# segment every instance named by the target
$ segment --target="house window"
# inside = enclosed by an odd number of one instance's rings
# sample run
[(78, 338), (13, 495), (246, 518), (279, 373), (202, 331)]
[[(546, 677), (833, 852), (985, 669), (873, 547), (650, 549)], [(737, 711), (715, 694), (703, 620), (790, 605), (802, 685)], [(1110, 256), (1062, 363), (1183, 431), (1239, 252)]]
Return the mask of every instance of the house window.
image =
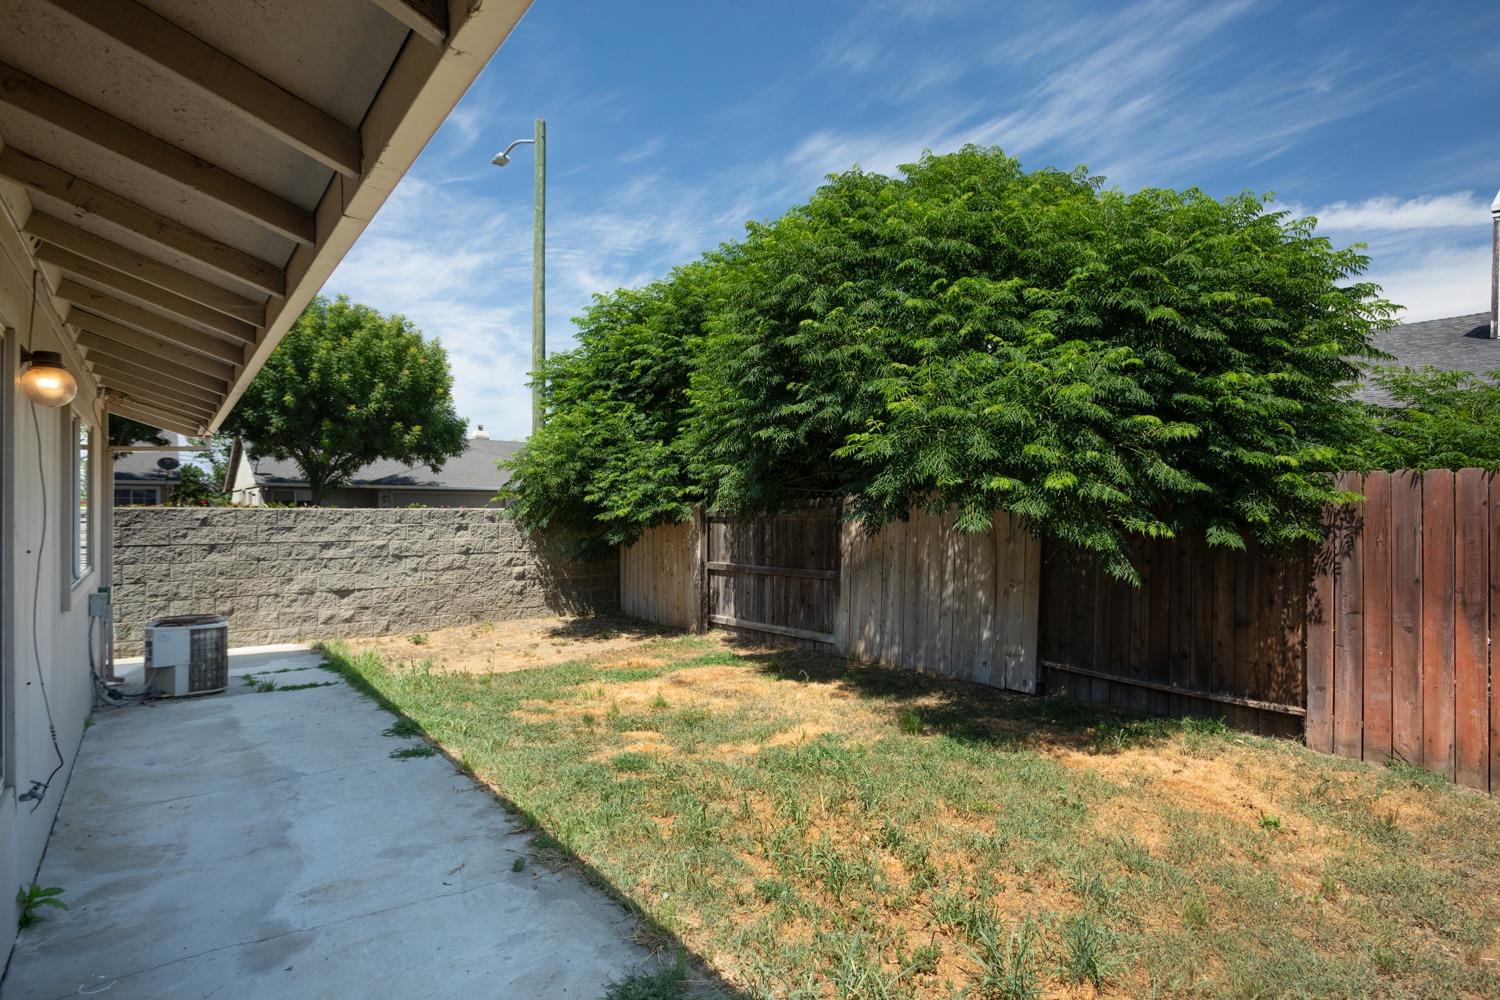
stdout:
[(272, 503), (299, 506), (310, 506), (312, 502), (312, 496), (310, 490), (293, 490), (284, 489), (267, 491), (267, 502)]
[(74, 417), (74, 459), (71, 464), (74, 475), (74, 506), (76, 513), (74, 519), (74, 582), (90, 575), (89, 571), (93, 566), (93, 533), (90, 529), (89, 504), (89, 485), (93, 478), (93, 427)]
[(154, 506), (160, 504), (159, 491), (154, 487), (116, 487), (114, 491), (114, 506), (118, 507), (129, 506)]
[(73, 453), (70, 465), (73, 472), (72, 500), (75, 511), (74, 523), (73, 576), (75, 581), (82, 579), (92, 567), (91, 550), (90, 488), (93, 466), (92, 428), (75, 417), (73, 424)]

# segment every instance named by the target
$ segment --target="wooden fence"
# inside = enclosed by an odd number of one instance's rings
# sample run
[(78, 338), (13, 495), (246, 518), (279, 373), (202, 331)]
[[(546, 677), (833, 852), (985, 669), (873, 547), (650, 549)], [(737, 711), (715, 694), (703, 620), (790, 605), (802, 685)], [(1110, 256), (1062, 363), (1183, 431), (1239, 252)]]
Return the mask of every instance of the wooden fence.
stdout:
[(779, 516), (737, 519), (715, 516), (706, 517), (707, 537), (706, 551), (707, 619), (710, 624), (832, 648), (835, 640), (833, 630), (840, 600), (840, 510), (834, 505), (819, 505)]
[(1096, 560), (1057, 546), (1048, 546), (1042, 568), (1041, 657), (1048, 692), (1133, 711), (1172, 716), (1191, 715), (1223, 717), (1240, 729), (1293, 736), (1301, 731), (1304, 700), (1303, 640), (1306, 615), (1306, 559), (1301, 550), (1284, 554), (1262, 552), (1253, 545), (1243, 554), (1209, 548), (1200, 536), (1141, 541), (1133, 555), (1143, 579), (1139, 588), (1110, 577)]
[(1307, 696), (1306, 739), (1309, 747), (1350, 757), (1381, 761), (1395, 756), (1447, 776), (1463, 785), (1494, 790), (1500, 785), (1500, 692), (1491, 639), (1500, 623), (1500, 481), (1477, 469), (1456, 472), (1386, 473), (1344, 477), (1343, 487), (1365, 495), (1365, 502), (1332, 514), (1326, 544), (1314, 554), (1306, 648)]
[(1500, 789), (1500, 657), (1490, 639), (1500, 627), (1500, 480), (1478, 470), (1344, 476), (1344, 487), (1367, 497), (1364, 503), (1331, 511), (1323, 545), (1288, 552), (1211, 550), (1200, 537), (1142, 542), (1136, 558), (1144, 580), (1140, 589), (1112, 580), (1090, 559), (1036, 542), (1002, 515), (989, 535), (954, 532), (951, 516), (919, 512), (870, 536), (821, 512), (797, 521), (777, 518), (656, 528), (621, 555), (621, 605), (637, 617), (690, 628), (729, 623), (826, 643), (843, 656), (939, 673), (1015, 690), (1043, 690), (1127, 709), (1162, 714), (1219, 714), (1238, 727), (1304, 737), (1313, 749), (1374, 761), (1402, 758), (1475, 788)]
[(620, 550), (620, 602), (623, 613), (645, 621), (697, 631), (702, 630), (701, 524), (696, 522), (653, 527), (635, 543)]
[(872, 536), (852, 522), (843, 526), (844, 556), (836, 647), (852, 659), (912, 668), (1023, 692), (1037, 691), (1037, 614), (1040, 591), (1041, 547), (1036, 537), (1018, 529), (1009, 514), (996, 512), (992, 531), (983, 534), (956, 532), (953, 512), (932, 514), (917, 509), (903, 522), (891, 522)]

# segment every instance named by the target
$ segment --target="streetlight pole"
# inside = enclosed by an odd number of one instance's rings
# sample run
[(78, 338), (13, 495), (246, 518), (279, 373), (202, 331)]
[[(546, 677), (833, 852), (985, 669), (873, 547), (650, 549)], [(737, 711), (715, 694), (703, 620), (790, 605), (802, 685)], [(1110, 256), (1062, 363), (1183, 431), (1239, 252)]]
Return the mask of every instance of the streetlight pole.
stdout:
[(504, 151), (492, 158), (491, 164), (502, 167), (510, 163), (510, 154), (518, 145), (533, 144), (535, 153), (532, 306), (532, 428), (534, 433), (544, 422), (544, 413), (540, 370), (545, 357), (545, 204), (546, 172), (546, 122), (539, 117), (535, 122), (534, 138), (514, 140)]

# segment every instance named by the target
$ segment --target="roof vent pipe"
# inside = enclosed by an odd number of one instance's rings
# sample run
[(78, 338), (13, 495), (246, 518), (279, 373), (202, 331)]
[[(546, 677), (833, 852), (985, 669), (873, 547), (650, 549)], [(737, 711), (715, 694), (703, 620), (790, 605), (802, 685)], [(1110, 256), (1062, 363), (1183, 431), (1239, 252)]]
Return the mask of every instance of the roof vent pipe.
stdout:
[(1500, 192), (1491, 205), (1492, 219), (1492, 285), (1490, 339), (1500, 339)]

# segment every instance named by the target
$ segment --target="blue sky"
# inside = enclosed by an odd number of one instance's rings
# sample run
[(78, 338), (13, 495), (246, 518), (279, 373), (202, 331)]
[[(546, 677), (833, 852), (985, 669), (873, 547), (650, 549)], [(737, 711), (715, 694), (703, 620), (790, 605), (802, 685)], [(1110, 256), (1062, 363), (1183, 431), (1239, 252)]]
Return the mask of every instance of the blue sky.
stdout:
[(1121, 188), (1197, 186), (1219, 197), (1243, 191), (1274, 192), (1282, 205), (1317, 217), (1336, 243), (1367, 242), (1375, 276), (1415, 320), (1488, 309), (1489, 205), (1500, 183), (1500, 3), (1252, 2), (998, 3), (993, 0), (620, 2), (616, 0), (536, 0), (325, 289), (407, 315), (449, 349), (459, 411), (498, 438), (524, 438), (529, 424), (531, 158), (525, 147), (505, 170), (487, 165), (490, 155), (546, 117), (549, 136), (548, 337), (552, 351), (572, 346), (572, 319), (596, 292), (645, 282), (809, 196), (825, 174), (855, 165), (891, 174), (926, 148), (945, 152), (969, 142), (998, 145), (1030, 167), (1085, 165)]

